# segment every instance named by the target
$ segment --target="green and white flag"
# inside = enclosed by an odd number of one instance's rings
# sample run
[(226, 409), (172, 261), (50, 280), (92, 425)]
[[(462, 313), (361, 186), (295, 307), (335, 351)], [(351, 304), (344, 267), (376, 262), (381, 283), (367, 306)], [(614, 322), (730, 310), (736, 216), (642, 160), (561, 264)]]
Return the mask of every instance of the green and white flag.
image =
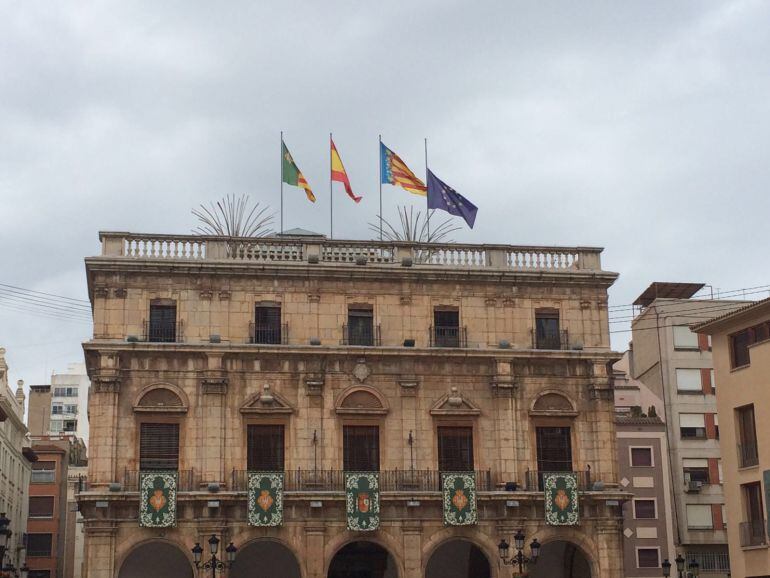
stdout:
[(546, 521), (548, 525), (570, 526), (579, 524), (579, 512), (577, 475), (573, 473), (550, 473), (543, 476), (545, 496), (545, 511)]
[(375, 472), (365, 472), (351, 473), (345, 472), (347, 527), (351, 531), (372, 531), (379, 528), (380, 518), (380, 507), (379, 474)]
[(443, 494), (443, 519), (445, 525), (457, 526), (474, 525), (478, 522), (476, 483), (475, 474), (470, 472), (442, 473), (441, 481)]
[(273, 527), (282, 525), (283, 517), (283, 498), (284, 476), (283, 472), (248, 472), (248, 524), (254, 526)]
[(140, 526), (159, 528), (172, 527), (176, 525), (177, 479), (177, 472), (140, 472), (139, 484), (140, 494), (140, 507), (139, 520)]

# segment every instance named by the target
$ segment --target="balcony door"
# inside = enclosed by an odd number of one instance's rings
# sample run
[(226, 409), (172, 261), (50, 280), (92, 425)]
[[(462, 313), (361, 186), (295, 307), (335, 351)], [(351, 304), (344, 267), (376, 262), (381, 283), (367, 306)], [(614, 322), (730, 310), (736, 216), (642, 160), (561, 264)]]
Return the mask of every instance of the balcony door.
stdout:
[(537, 463), (539, 472), (555, 472), (572, 471), (571, 432), (569, 427), (536, 427), (537, 445)]
[(251, 471), (284, 471), (284, 425), (248, 425), (247, 432), (247, 468)]
[(474, 471), (473, 439), (473, 427), (442, 427), (437, 427), (439, 467), (440, 471), (453, 472)]
[(344, 425), (343, 430), (343, 466), (345, 471), (379, 471), (380, 450), (379, 445), (379, 426)]
[(167, 300), (161, 300), (163, 301), (150, 303), (148, 340), (151, 342), (175, 342), (177, 338), (176, 333), (176, 304)]
[(140, 429), (140, 467), (141, 471), (164, 470), (177, 470), (179, 462), (179, 425), (175, 423), (142, 423)]

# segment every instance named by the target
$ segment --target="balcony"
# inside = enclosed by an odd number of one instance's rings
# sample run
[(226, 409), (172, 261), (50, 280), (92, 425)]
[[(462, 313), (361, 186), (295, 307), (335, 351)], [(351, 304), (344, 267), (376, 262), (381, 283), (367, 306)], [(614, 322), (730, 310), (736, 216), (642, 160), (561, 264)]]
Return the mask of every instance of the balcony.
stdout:
[(592, 471), (588, 469), (580, 471), (545, 471), (529, 470), (525, 472), (525, 485), (524, 489), (528, 491), (544, 491), (544, 477), (549, 474), (562, 474), (569, 473), (577, 475), (578, 491), (591, 491), (593, 482), (596, 477), (592, 475)]
[(532, 333), (532, 348), (542, 350), (564, 350), (569, 349), (569, 337), (568, 330), (561, 330), (552, 334), (538, 335), (534, 330)]
[(762, 546), (767, 544), (767, 539), (765, 527), (765, 521), (761, 519), (749, 521), (740, 523), (739, 527), (740, 543), (742, 547)]
[(758, 450), (756, 442), (751, 443), (739, 444), (737, 446), (739, 462), (739, 467), (742, 468), (756, 466), (758, 465)]
[(343, 333), (342, 345), (359, 346), (377, 346), (381, 345), (380, 330), (380, 325), (364, 325), (360, 324), (354, 327), (344, 324), (342, 327), (342, 335)]
[(432, 244), (401, 242), (338, 240), (322, 238), (231, 238), (188, 235), (140, 234), (120, 232), (101, 232), (102, 256), (129, 258), (133, 260), (198, 262), (205, 261), (229, 261), (262, 264), (321, 264), (359, 266), (363, 264), (390, 265), (400, 267), (417, 266), (463, 270), (508, 270), (514, 272), (549, 272), (556, 273), (601, 272), (601, 248), (451, 244)]
[[(436, 470), (386, 470), (379, 472), (380, 491), (385, 492), (441, 492), (441, 472)], [(284, 472), (284, 492), (328, 492), (343, 493), (345, 472), (341, 470), (297, 470)], [(479, 470), (474, 472), (476, 477), (477, 491), (490, 491), (495, 489), (492, 480), (491, 470)], [(232, 470), (232, 491), (248, 491), (248, 471), (242, 470)]]
[(143, 325), (144, 329), (142, 341), (147, 342), (172, 343), (183, 342), (183, 323), (179, 321), (175, 323), (152, 323), (144, 320)]
[(430, 326), (430, 347), (467, 348), (467, 328), (455, 326)]
[[(177, 470), (178, 478), (178, 491), (195, 491), (200, 489), (201, 482), (200, 475), (196, 475), (195, 470)], [(137, 470), (125, 470), (123, 478), (123, 491), (135, 492), (139, 490), (139, 478), (141, 473), (153, 473), (152, 469), (143, 471)], [(170, 470), (157, 470), (167, 472)]]
[(288, 324), (256, 324), (252, 322), (249, 325), (249, 343), (254, 344), (280, 344), (284, 345), (288, 344)]

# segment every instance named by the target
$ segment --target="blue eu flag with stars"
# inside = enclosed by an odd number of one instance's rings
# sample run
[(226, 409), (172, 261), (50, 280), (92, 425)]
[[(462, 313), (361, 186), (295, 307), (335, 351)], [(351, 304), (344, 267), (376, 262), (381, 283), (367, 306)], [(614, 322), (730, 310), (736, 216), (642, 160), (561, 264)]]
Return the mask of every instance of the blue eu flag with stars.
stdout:
[(427, 172), (427, 200), (429, 209), (441, 209), (453, 215), (462, 217), (471, 228), (473, 228), (478, 208), (472, 203), (434, 175), (429, 169)]

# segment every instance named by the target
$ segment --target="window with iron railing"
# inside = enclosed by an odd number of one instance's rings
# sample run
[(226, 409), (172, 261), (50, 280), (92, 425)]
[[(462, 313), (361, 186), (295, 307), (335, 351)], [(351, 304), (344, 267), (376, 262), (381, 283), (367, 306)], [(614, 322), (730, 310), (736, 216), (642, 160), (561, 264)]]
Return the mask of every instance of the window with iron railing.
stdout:
[(573, 470), (571, 444), (571, 427), (536, 427), (538, 482), (539, 489), (543, 489), (544, 474), (551, 472), (569, 472)]
[(367, 346), (375, 346), (377, 341), (376, 329), (373, 320), (373, 311), (371, 307), (357, 306), (355, 307), (349, 307), (347, 323), (343, 328), (344, 344), (350, 345)]
[(564, 344), (562, 342), (562, 332), (560, 331), (559, 312), (557, 309), (537, 309), (535, 312), (535, 349), (557, 350), (561, 349)]
[(281, 322), (281, 309), (280, 305), (274, 304), (257, 304), (255, 310), (255, 319), (251, 333), (251, 342), (257, 344), (280, 344), (284, 343), (283, 328)]
[(747, 536), (751, 543), (747, 545), (758, 545), (766, 543), (764, 512), (762, 497), (762, 491), (760, 482), (755, 482), (741, 485), (743, 504), (746, 519), (743, 525), (742, 533), (747, 531)]
[(173, 423), (142, 423), (140, 427), (140, 467), (141, 471), (166, 470), (178, 470), (179, 464), (179, 424)]
[(170, 303), (166, 300), (159, 300), (159, 302), (150, 302), (149, 321), (147, 325), (147, 341), (152, 342), (177, 342), (177, 335), (176, 304)]
[(247, 425), (247, 465), (249, 471), (284, 471), (284, 425)]
[(362, 426), (344, 425), (343, 430), (343, 466), (345, 471), (379, 471), (379, 426)]
[(438, 445), (439, 471), (455, 472), (460, 471), (474, 471), (473, 436), (473, 427), (457, 427), (441, 426), (437, 428)]
[(454, 348), (466, 346), (465, 329), (459, 326), (459, 310), (447, 308), (436, 308), (434, 311), (434, 324), (430, 329), (431, 346), (436, 347), (452, 347)]

